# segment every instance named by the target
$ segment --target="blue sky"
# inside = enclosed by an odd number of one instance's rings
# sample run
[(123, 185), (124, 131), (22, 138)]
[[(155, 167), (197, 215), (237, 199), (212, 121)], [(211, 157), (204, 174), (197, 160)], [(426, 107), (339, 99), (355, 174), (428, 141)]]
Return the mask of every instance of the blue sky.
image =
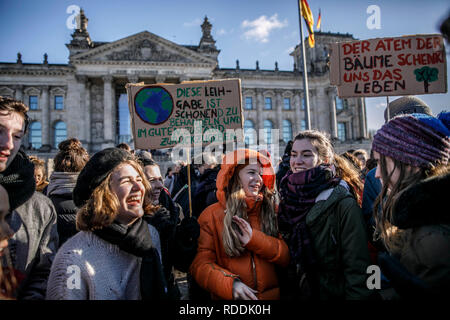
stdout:
[[(44, 53), (48, 54), (49, 63), (68, 63), (68, 51), (64, 44), (70, 42), (72, 30), (66, 26), (71, 14), (66, 11), (72, 4), (83, 8), (89, 20), (88, 30), (93, 41), (114, 41), (146, 30), (179, 44), (188, 45), (197, 45), (201, 36), (200, 25), (206, 14), (213, 25), (212, 34), (216, 41), (216, 45), (221, 51), (219, 58), (219, 67), (234, 67), (238, 58), (241, 68), (254, 68), (257, 59), (261, 69), (273, 69), (277, 60), (280, 70), (293, 70), (293, 60), (289, 53), (299, 42), (299, 30), (297, 4), (296, 0), (193, 0), (189, 1), (173, 0), (156, 1), (148, 0), (88, 0), (0, 0), (0, 62), (15, 62), (19, 50), (25, 63), (42, 63)], [(426, 1), (406, 0), (377, 1), (355, 0), (308, 0), (316, 20), (320, 7), (322, 12), (322, 31), (349, 33), (360, 39), (417, 34), (438, 33), (440, 23), (450, 11), (450, 3), (446, 0), (430, 0)], [(386, 98), (366, 98), (369, 129), (378, 129), (382, 124)], [(450, 93), (419, 96), (427, 102), (435, 114), (444, 109), (450, 110)], [(381, 29), (367, 29), (366, 22), (370, 15), (366, 11), (370, 5), (379, 5), (381, 16)]]

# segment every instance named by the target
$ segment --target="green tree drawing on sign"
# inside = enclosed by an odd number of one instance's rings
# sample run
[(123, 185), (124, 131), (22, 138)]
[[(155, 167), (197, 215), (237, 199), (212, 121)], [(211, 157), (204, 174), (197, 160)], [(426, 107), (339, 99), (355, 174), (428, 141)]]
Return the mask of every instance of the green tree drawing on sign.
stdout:
[(428, 93), (428, 91), (429, 83), (438, 80), (438, 72), (439, 72), (437, 68), (430, 68), (426, 66), (422, 68), (414, 70), (414, 74), (416, 75), (416, 80), (419, 82), (424, 82), (424, 88), (426, 93)]

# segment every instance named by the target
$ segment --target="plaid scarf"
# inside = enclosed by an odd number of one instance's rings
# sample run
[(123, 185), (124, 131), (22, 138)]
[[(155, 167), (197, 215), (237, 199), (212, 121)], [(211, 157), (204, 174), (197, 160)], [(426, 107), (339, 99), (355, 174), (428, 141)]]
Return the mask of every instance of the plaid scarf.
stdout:
[(287, 240), (291, 256), (291, 261), (298, 266), (302, 272), (308, 272), (315, 263), (315, 259), (312, 245), (311, 236), (306, 224), (306, 217), (311, 208), (314, 206), (316, 197), (323, 191), (334, 187), (339, 184), (340, 179), (336, 175), (334, 165), (322, 164), (314, 168), (296, 173), (294, 173), (290, 169), (280, 183), (280, 193), (281, 199), (278, 217), (278, 221), (281, 233), (286, 232), (290, 234)]

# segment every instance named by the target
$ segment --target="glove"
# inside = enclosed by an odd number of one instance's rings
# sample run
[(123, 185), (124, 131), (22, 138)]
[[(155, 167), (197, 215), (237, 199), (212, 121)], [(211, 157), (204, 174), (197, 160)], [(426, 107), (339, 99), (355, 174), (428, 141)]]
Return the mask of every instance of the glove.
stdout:
[(147, 218), (148, 223), (152, 224), (158, 231), (161, 235), (169, 235), (169, 234), (174, 232), (175, 231), (176, 223), (176, 219), (173, 219), (173, 216), (170, 211), (165, 208), (166, 207), (161, 206), (154, 214), (154, 215)]
[(197, 221), (194, 217), (185, 217), (177, 228), (177, 236), (176, 234), (177, 239), (183, 243), (189, 244), (188, 243), (196, 242), (200, 234), (200, 227)]

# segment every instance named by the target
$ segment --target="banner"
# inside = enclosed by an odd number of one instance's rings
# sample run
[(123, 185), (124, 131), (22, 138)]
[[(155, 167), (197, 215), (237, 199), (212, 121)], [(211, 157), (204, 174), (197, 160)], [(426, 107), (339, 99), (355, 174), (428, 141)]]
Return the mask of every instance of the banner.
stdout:
[(180, 142), (181, 137), (188, 133), (191, 141), (183, 141), (187, 145), (206, 145), (212, 142), (217, 143), (223, 142), (226, 138), (225, 134), (227, 129), (243, 129), (243, 113), (241, 105), (241, 90), (240, 79), (228, 79), (226, 80), (196, 81), (184, 82), (180, 84), (156, 84), (152, 85), (138, 84), (127, 84), (128, 103), (131, 117), (131, 125), (136, 149), (149, 149), (172, 148)]
[(417, 35), (392, 38), (383, 38), (334, 43), (331, 47), (330, 68), (330, 83), (337, 86), (339, 98), (352, 97), (391, 96), (410, 95), (416, 95), (447, 92), (447, 76), (446, 57), (443, 36), (436, 34), (429, 35)]

